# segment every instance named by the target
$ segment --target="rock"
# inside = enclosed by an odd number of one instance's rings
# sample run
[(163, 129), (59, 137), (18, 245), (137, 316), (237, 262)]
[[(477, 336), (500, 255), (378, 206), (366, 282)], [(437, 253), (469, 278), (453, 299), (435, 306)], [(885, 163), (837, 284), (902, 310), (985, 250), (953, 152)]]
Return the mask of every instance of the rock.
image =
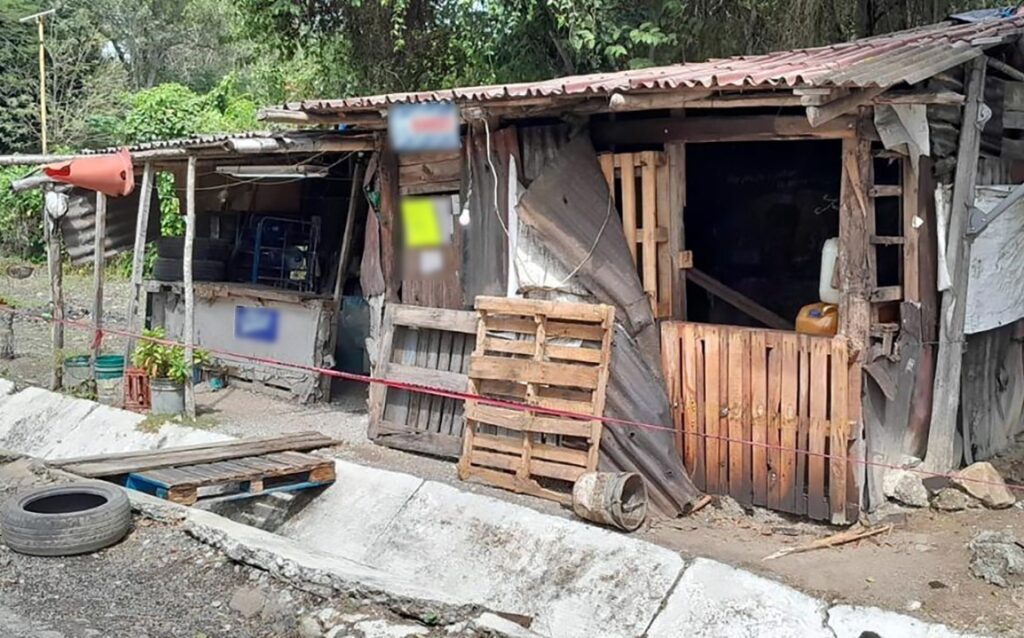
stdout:
[(972, 573), (977, 577), (1001, 587), (1010, 587), (1024, 584), (1024, 548), (1010, 532), (981, 531), (966, 545), (971, 553), (970, 564)]
[(907, 611), (917, 611), (922, 608), (922, 604), (920, 601), (912, 600), (907, 603), (906, 607)]
[(966, 509), (972, 505), (975, 501), (970, 495), (958, 489), (947, 487), (939, 490), (932, 498), (931, 504), (934, 509), (942, 511), (961, 511)]
[(951, 480), (969, 494), (978, 499), (988, 507), (998, 509), (1013, 506), (1017, 500), (1007, 486), (999, 473), (989, 462), (977, 462), (956, 473)]
[(894, 469), (887, 472), (883, 480), (883, 492), (887, 497), (905, 505), (916, 507), (925, 507), (929, 506), (928, 492), (924, 485), (920, 474), (902, 469)]
[(238, 612), (245, 618), (249, 618), (254, 616), (262, 611), (267, 601), (265, 595), (258, 589), (244, 587), (236, 590), (232, 596), (229, 603), (229, 607)]
[(303, 616), (298, 623), (298, 634), (300, 638), (322, 638), (323, 632), (319, 620), (314, 616)]

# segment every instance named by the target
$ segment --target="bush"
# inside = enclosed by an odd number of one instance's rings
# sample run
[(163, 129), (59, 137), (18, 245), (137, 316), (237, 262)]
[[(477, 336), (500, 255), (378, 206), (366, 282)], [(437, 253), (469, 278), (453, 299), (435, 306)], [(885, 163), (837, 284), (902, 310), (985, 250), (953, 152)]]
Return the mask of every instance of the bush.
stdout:
[[(155, 340), (166, 340), (166, 331), (162, 328), (143, 330), (144, 339), (140, 340), (132, 356), (133, 365), (145, 371), (150, 378), (165, 378), (178, 383), (184, 383), (188, 378), (188, 371), (185, 364), (184, 346), (165, 344)], [(193, 352), (193, 365), (197, 366), (209, 363), (209, 355), (204, 351), (196, 348)]]
[(37, 189), (15, 194), (11, 192), (11, 183), (25, 176), (29, 171), (23, 167), (0, 168), (0, 255), (35, 261), (45, 260), (45, 250), (42, 209), (43, 205), (43, 196), (41, 191)]

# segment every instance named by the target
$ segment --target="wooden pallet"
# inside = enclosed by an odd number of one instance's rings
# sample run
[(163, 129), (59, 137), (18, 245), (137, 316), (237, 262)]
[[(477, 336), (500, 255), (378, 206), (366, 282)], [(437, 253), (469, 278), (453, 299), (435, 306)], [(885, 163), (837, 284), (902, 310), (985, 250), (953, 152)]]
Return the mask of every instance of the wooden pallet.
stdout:
[(677, 445), (696, 486), (711, 494), (728, 494), (739, 502), (841, 523), (846, 521), (848, 467), (847, 446), (850, 428), (848, 415), (849, 367), (846, 339), (812, 336), (780, 331), (680, 322), (662, 323), (663, 363), (677, 430)]
[[(614, 323), (614, 308), (610, 306), (502, 298), (480, 296), (475, 303), (480, 316), (475, 349), (469, 365), (469, 393), (600, 417), (603, 413)], [(566, 503), (570, 495), (555, 489), (559, 482), (573, 483), (583, 472), (596, 470), (602, 426), (601, 420), (581, 420), (496, 406), (469, 399), (465, 403), (466, 424), (458, 473), (463, 480), (474, 478), (504, 488)]]
[[(373, 372), (373, 377), (464, 392), (468, 389), (469, 358), (475, 347), (478, 315), (474, 312), (389, 304), (385, 312), (378, 362)], [(369, 393), (369, 438), (375, 442), (390, 447), (448, 458), (458, 458), (461, 452), (464, 421), (462, 401), (392, 388), (379, 384), (372, 384)]]
[(671, 317), (673, 308), (672, 287), (677, 271), (674, 267), (673, 248), (675, 242), (671, 241), (671, 206), (669, 200), (669, 192), (672, 182), (680, 178), (671, 174), (667, 157), (664, 152), (646, 151), (637, 153), (607, 153), (599, 155), (599, 160), (612, 197), (619, 209), (627, 243), (644, 290), (650, 300), (654, 316), (658, 318)]
[(281, 491), (295, 491), (328, 485), (335, 480), (334, 461), (324, 458), (296, 452), (276, 453), (201, 464), (176, 466), (131, 473), (123, 481), (124, 486), (181, 504), (192, 505), (199, 500), (208, 501), (236, 500)]
[(259, 456), (277, 452), (310, 450), (337, 445), (337, 441), (320, 433), (311, 431), (275, 437), (256, 437), (190, 446), (109, 454), (49, 461), (49, 465), (59, 467), (65, 471), (88, 478), (111, 478), (122, 477), (128, 474), (169, 467), (193, 465), (254, 456)]

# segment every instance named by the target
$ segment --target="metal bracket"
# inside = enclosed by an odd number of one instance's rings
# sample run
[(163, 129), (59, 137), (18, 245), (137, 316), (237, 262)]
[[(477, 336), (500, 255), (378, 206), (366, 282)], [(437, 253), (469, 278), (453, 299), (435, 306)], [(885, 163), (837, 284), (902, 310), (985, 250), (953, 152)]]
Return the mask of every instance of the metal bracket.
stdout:
[(983, 211), (974, 206), (969, 207), (966, 235), (977, 235), (985, 228), (996, 218), (1024, 197), (1024, 182), (1013, 189), (1000, 203), (988, 212)]

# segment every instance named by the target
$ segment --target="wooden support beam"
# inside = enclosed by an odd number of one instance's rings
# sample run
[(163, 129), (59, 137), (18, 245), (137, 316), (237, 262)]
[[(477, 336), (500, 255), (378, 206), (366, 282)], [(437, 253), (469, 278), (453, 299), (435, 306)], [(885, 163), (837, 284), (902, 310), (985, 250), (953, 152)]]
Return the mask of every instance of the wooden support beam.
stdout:
[(788, 116), (760, 115), (756, 116), (720, 116), (652, 119), (593, 123), (591, 136), (596, 146), (601, 147), (679, 142), (700, 143), (734, 141), (764, 141), (794, 139), (837, 139), (855, 136), (856, 130), (856, 117), (838, 117), (818, 127), (812, 127), (803, 116)]
[(360, 208), (359, 203), (363, 199), (362, 190), (363, 177), (365, 173), (365, 163), (356, 161), (353, 169), (352, 182), (343, 233), (341, 239), (338, 266), (338, 271), (334, 286), (333, 299), (335, 310), (340, 309), (341, 300), (347, 267), (351, 250), (352, 238), (355, 218)]
[(935, 105), (962, 105), (966, 99), (963, 94), (951, 91), (894, 91), (880, 95), (874, 99), (874, 104), (912, 104)]
[(933, 390), (932, 415), (924, 466), (931, 471), (945, 472), (958, 468), (960, 459), (955, 456), (956, 429), (960, 395), (961, 375), (971, 239), (967, 232), (968, 210), (974, 203), (982, 128), (978, 123), (983, 104), (987, 56), (981, 55), (968, 64), (966, 93), (968, 98), (963, 111), (948, 231), (947, 258), (953, 265), (953, 286), (942, 293), (940, 317), (940, 333)]
[(994, 70), (999, 72), (1011, 79), (1017, 81), (1024, 81), (1024, 72), (1023, 72), (1008, 64), (994, 58), (989, 57), (986, 64)]
[(868, 104), (887, 89), (886, 88), (877, 87), (859, 90), (820, 106), (811, 106), (806, 109), (808, 121), (812, 127), (819, 127), (841, 116), (856, 112), (860, 107)]
[(614, 93), (608, 100), (608, 110), (614, 112), (623, 112), (658, 109), (670, 109), (682, 107), (693, 101), (704, 99), (712, 95), (712, 90), (692, 90), (669, 93), (633, 94)]
[(869, 141), (864, 139), (844, 140), (842, 151), (842, 177), (840, 197), (839, 231), (840, 247), (838, 263), (840, 284), (839, 333), (846, 337), (850, 345), (849, 352), (861, 363), (866, 355), (870, 325), (870, 291), (873, 286), (870, 256), (872, 249), (869, 242), (874, 214), (874, 202), (868, 195), (868, 182), (871, 171), (872, 155)]
[[(132, 334), (138, 334), (144, 326), (146, 293), (142, 288), (146, 242), (151, 203), (155, 177), (155, 171), (152, 163), (145, 163), (139, 194), (139, 201), (137, 210), (136, 231), (133, 249), (132, 272), (131, 276), (132, 294), (129, 300), (128, 313), (128, 331)], [(124, 351), (126, 364), (130, 359), (136, 339), (128, 337)], [(127, 393), (127, 384), (124, 384), (124, 392)]]
[(723, 300), (753, 318), (772, 328), (782, 330), (793, 330), (794, 324), (739, 292), (731, 288), (696, 268), (690, 268), (687, 272), (688, 281), (694, 283), (713, 295)]
[(94, 242), (94, 267), (93, 290), (94, 295), (92, 313), (94, 329), (94, 334), (90, 349), (90, 375), (94, 382), (96, 378), (95, 363), (102, 344), (100, 337), (103, 323), (103, 307), (105, 260), (105, 248), (107, 205), (106, 195), (101, 192), (95, 192)]
[[(43, 215), (44, 219), (44, 231), (47, 253), (47, 264), (50, 287), (50, 300), (52, 316), (51, 331), (51, 344), (52, 354), (50, 388), (55, 391), (63, 388), (64, 334), (64, 314), (61, 232), (59, 221), (54, 219), (44, 205)], [(47, 198), (63, 198), (66, 205), (67, 196), (62, 193), (48, 192)]]
[(185, 386), (185, 404), (186, 416), (191, 419), (196, 419), (196, 410), (193, 377), (194, 339), (195, 338), (194, 319), (195, 296), (193, 274), (193, 249), (196, 220), (196, 176), (197, 158), (191, 155), (188, 159), (186, 193), (186, 223), (183, 256), (183, 283), (185, 300), (184, 333), (184, 356), (187, 375)]

